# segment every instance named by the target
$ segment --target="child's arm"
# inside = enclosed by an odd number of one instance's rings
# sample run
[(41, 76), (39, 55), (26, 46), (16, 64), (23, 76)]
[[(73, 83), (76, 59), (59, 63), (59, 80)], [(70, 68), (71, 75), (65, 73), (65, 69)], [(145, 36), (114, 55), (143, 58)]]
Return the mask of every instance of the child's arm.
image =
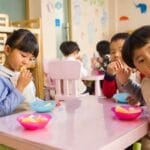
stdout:
[(16, 89), (12, 84), (9, 79), (8, 79), (1, 77), (0, 78), (0, 96), (1, 94), (0, 99), (0, 116), (8, 115), (9, 114), (13, 112), (21, 102), (25, 99), (21, 92)]
[[(130, 95), (134, 98), (134, 102), (135, 104), (139, 102), (142, 104), (140, 105), (144, 105), (145, 103), (144, 98), (143, 98), (140, 84), (138, 84), (129, 79), (127, 83), (124, 85), (123, 84), (124, 90), (125, 88), (127, 92), (131, 94)], [(131, 101), (128, 102), (131, 104), (133, 104), (133, 102)], [(135, 101), (136, 99), (136, 103)]]
[(117, 66), (116, 62), (110, 62), (112, 63), (108, 64), (106, 73), (105, 74), (104, 79), (102, 85), (102, 89), (104, 96), (108, 97), (106, 98), (111, 98), (116, 92), (118, 88), (117, 85), (115, 77), (117, 68)]
[(104, 79), (102, 83), (102, 89), (104, 96), (108, 97), (106, 98), (110, 98), (116, 93), (117, 89), (117, 86), (115, 76), (110, 75), (106, 73), (105, 74)]

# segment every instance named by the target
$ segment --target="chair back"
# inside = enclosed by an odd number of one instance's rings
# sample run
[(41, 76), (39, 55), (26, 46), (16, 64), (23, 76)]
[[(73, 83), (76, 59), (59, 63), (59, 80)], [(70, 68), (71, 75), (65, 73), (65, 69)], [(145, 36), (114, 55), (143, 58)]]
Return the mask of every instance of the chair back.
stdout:
[(79, 94), (77, 88), (77, 80), (81, 79), (80, 78), (80, 76), (81, 64), (77, 61), (71, 61), (59, 60), (55, 60), (53, 61), (49, 61), (47, 65), (48, 65), (48, 70), (47, 68), (48, 75), (55, 83), (55, 87), (56, 91), (55, 98), (57, 100), (65, 100), (77, 97)]

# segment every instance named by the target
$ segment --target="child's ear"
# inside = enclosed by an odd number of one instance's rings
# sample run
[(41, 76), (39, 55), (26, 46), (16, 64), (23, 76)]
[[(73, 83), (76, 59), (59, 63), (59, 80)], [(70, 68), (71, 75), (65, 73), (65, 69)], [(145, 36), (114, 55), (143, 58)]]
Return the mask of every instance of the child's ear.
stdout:
[(4, 53), (7, 57), (10, 53), (11, 51), (11, 49), (9, 45), (5, 45), (4, 48)]

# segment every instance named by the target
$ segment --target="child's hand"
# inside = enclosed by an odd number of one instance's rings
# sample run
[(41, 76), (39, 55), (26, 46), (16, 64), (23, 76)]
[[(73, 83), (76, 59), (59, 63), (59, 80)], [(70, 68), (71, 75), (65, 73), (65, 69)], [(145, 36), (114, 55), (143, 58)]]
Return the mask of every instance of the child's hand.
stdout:
[(118, 61), (114, 61), (114, 62), (109, 63), (107, 67), (107, 73), (111, 75), (116, 75), (117, 69), (118, 69), (117, 62)]
[(135, 106), (139, 106), (140, 104), (136, 99), (130, 96), (127, 98), (128, 104)]
[(20, 91), (22, 92), (24, 89), (29, 83), (33, 78), (32, 73), (28, 70), (24, 69), (26, 70), (24, 70), (21, 72), (17, 82), (16, 88)]
[(126, 84), (128, 81), (129, 77), (131, 73), (131, 69), (124, 64), (120, 62), (122, 61), (120, 61), (118, 59), (117, 64), (117, 68), (116, 73), (117, 71), (116, 76), (116, 77), (122, 85)]

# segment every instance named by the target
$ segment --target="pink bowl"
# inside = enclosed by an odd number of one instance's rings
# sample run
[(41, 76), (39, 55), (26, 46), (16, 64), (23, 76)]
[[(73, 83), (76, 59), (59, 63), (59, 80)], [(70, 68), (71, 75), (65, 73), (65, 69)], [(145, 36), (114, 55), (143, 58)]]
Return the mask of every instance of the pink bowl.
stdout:
[(31, 114), (23, 114), (17, 117), (17, 121), (26, 129), (28, 130), (32, 130), (41, 129), (45, 127), (48, 123), (51, 118), (51, 115), (47, 114), (42, 114), (35, 113)]
[(123, 120), (133, 120), (137, 118), (138, 116), (139, 118), (139, 115), (143, 112), (143, 108), (139, 107), (127, 106), (122, 106), (120, 107), (124, 108), (128, 110), (130, 108), (134, 108), (136, 110), (137, 109), (141, 111), (136, 112), (134, 112), (130, 113), (132, 112), (128, 113), (120, 112), (116, 111), (116, 107), (112, 107), (112, 110), (118, 119)]

